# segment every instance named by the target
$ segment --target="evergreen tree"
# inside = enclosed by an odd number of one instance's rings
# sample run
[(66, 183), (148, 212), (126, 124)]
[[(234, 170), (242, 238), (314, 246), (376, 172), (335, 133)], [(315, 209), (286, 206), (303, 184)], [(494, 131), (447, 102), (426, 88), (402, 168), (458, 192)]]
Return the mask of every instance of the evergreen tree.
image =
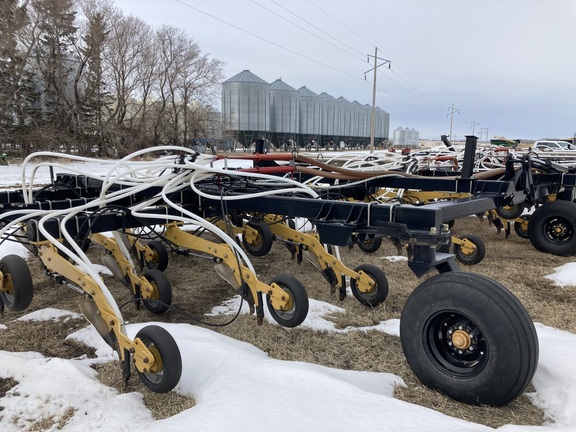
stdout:
[(96, 12), (89, 20), (87, 34), (83, 37), (84, 45), (80, 51), (86, 66), (83, 80), (85, 84), (84, 95), (81, 101), (82, 132), (90, 149), (96, 146), (100, 155), (105, 155), (108, 138), (107, 127), (111, 114), (112, 97), (103, 76), (102, 63), (103, 47), (109, 33), (106, 27), (105, 18), (101, 12)]
[(76, 104), (75, 89), (78, 82), (82, 66), (79, 62), (74, 49), (77, 28), (75, 24), (76, 14), (73, 0), (32, 0), (30, 5), (38, 17), (38, 25), (39, 35), (36, 53), (37, 71), (40, 75), (40, 84), (43, 90), (44, 110), (47, 120), (63, 130), (73, 131), (77, 126), (78, 110)]
[(0, 125), (4, 128), (13, 129), (18, 126), (21, 120), (22, 110), (22, 101), (27, 93), (21, 90), (28, 82), (27, 77), (23, 76), (24, 60), (18, 48), (18, 44), (16, 38), (17, 33), (27, 24), (26, 17), (25, 8), (18, 5), (18, 0), (3, 0), (0, 3)]

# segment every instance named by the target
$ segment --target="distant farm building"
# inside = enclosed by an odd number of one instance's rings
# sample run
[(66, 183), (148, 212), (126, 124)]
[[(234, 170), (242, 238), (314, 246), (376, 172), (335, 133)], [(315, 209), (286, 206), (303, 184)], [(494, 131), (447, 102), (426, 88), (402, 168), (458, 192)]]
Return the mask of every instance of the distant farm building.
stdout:
[[(297, 90), (279, 79), (270, 84), (247, 70), (245, 70), (222, 83), (222, 122), (224, 135), (229, 139), (239, 142), (245, 148), (258, 139), (264, 139), (277, 148), (300, 147), (323, 148), (339, 148), (342, 144), (349, 148), (366, 148), (370, 143), (372, 106), (363, 105), (356, 101), (351, 102), (342, 97), (336, 98), (326, 93), (317, 94), (303, 86)], [(374, 141), (376, 145), (386, 142), (389, 137), (390, 114), (379, 108), (375, 109), (375, 118)]]
[(399, 127), (393, 131), (393, 145), (398, 148), (417, 148), (419, 144), (419, 132), (413, 129)]

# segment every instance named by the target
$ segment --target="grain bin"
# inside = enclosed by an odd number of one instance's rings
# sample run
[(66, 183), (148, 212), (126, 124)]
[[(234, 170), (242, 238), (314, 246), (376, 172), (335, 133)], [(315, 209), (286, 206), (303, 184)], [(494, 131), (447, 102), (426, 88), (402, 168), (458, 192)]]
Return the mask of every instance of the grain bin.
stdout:
[(319, 95), (322, 99), (321, 112), (321, 123), (322, 147), (328, 147), (338, 143), (340, 138), (337, 129), (338, 118), (337, 117), (337, 109), (338, 103), (334, 97), (325, 92), (324, 92)]
[(299, 130), (299, 101), (300, 93), (295, 89), (281, 80), (282, 79), (278, 79), (270, 85), (270, 128), (272, 144), (277, 147), (295, 141)]
[(298, 91), (300, 96), (299, 99), (299, 125), (298, 146), (303, 147), (310, 145), (316, 147), (320, 144), (321, 126), (321, 118), (322, 98), (317, 94), (303, 86)]
[(248, 70), (245, 70), (223, 82), (222, 87), (222, 99), (223, 129), (228, 136), (239, 141), (242, 146), (248, 147), (255, 139), (266, 138), (270, 129), (270, 84)]
[(388, 140), (389, 136), (389, 115), (390, 114), (378, 107), (376, 107), (375, 118), (375, 142), (382, 142)]
[(363, 107), (364, 112), (363, 113), (363, 124), (364, 126), (362, 130), (362, 136), (370, 137), (371, 133), (371, 124), (372, 112), (372, 108), (369, 104), (365, 104)]
[(393, 131), (393, 141), (395, 146), (404, 148), (405, 147), (414, 148), (418, 148), (419, 132), (414, 129), (405, 128), (399, 127)]
[(336, 125), (336, 129), (339, 133), (340, 136), (344, 137), (348, 140), (350, 136), (352, 136), (351, 132), (352, 116), (352, 106), (351, 102), (347, 100), (342, 96), (337, 99), (338, 105), (337, 104), (338, 116), (338, 124)]

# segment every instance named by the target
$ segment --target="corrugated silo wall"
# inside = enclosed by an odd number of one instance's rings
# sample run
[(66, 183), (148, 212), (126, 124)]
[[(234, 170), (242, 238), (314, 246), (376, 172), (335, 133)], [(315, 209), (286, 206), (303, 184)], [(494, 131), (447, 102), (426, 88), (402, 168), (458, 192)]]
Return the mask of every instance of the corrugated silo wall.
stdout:
[(362, 136), (368, 137), (369, 138), (371, 134), (371, 124), (372, 108), (367, 104), (366, 103), (363, 107), (363, 123)]
[(337, 99), (338, 105), (338, 122), (337, 129), (339, 133), (343, 140), (348, 140), (351, 136), (352, 110), (351, 103), (342, 97)]
[(259, 134), (266, 134), (270, 129), (270, 85), (261, 83), (249, 82), (229, 82), (222, 84), (222, 98), (224, 129), (232, 133), (236, 133), (236, 139), (245, 145), (245, 141), (260, 138)]
[(296, 136), (299, 131), (299, 95), (297, 91), (279, 90), (270, 90), (270, 107), (271, 123), (270, 132), (272, 132), (272, 144), (277, 147), (291, 140), (296, 140)]
[[(326, 93), (317, 95), (309, 91), (305, 97), (297, 91), (271, 90), (270, 84), (262, 82), (233, 81), (222, 83), (222, 115), (223, 127), (244, 145), (248, 141), (265, 136), (269, 138), (275, 133), (291, 137), (295, 136), (299, 145), (304, 145), (313, 140), (317, 142), (323, 147), (327, 147), (329, 143), (338, 144), (343, 140), (353, 145), (368, 143), (370, 137), (371, 129), (372, 108), (367, 104), (351, 103), (342, 97), (337, 100)], [(377, 107), (375, 115), (375, 138), (377, 143), (389, 138), (389, 114)]]
[(322, 145), (327, 146), (332, 141), (338, 141), (340, 136), (337, 127), (338, 120), (337, 103), (335, 99), (331, 96), (324, 93), (320, 95), (323, 97), (321, 113), (321, 133), (323, 142)]
[(376, 115), (375, 124), (376, 122), (375, 131), (375, 140), (381, 142), (389, 138), (389, 114), (383, 110), (377, 107), (376, 111)]
[(417, 148), (418, 146), (419, 132), (413, 129), (399, 127), (393, 131), (393, 142), (396, 147), (402, 147)]
[(396, 146), (400, 147), (405, 146), (406, 142), (405, 134), (405, 130), (402, 128), (398, 128), (393, 131), (393, 144)]
[(311, 95), (300, 95), (299, 102), (299, 135), (298, 146), (303, 147), (313, 141), (318, 144), (321, 134), (321, 118), (322, 98), (317, 95)]

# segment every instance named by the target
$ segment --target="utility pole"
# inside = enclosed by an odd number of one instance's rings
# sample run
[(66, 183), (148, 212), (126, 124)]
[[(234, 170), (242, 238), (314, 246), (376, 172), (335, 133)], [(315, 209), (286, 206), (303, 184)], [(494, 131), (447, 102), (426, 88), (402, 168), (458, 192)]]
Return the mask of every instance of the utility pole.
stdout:
[[(367, 56), (367, 60), (369, 64), (371, 56), (374, 58), (374, 67), (365, 72), (365, 81), (366, 79), (366, 74), (373, 70), (373, 94), (372, 101), (371, 124), (370, 147), (370, 153), (374, 152), (375, 125), (376, 94), (376, 87), (377, 69), (381, 66), (387, 64), (389, 69), (390, 67), (391, 61), (385, 59), (379, 58), (377, 54), (379, 48), (375, 47), (374, 57), (369, 54)], [(378, 64), (379, 59), (383, 63)]]
[(472, 132), (473, 137), (475, 135), (474, 130), (475, 132), (475, 127), (476, 125), (480, 125), (480, 123), (476, 122), (475, 119), (474, 119), (471, 124)]
[(484, 132), (486, 135), (486, 143), (488, 143), (488, 127), (484, 128), (481, 128), (481, 137)]
[(457, 109), (455, 109), (453, 104), (448, 108), (449, 112), (447, 116), (447, 117), (450, 116), (450, 129), (449, 136), (452, 141), (452, 135), (453, 121), (453, 117), (454, 113), (459, 113), (461, 112)]

